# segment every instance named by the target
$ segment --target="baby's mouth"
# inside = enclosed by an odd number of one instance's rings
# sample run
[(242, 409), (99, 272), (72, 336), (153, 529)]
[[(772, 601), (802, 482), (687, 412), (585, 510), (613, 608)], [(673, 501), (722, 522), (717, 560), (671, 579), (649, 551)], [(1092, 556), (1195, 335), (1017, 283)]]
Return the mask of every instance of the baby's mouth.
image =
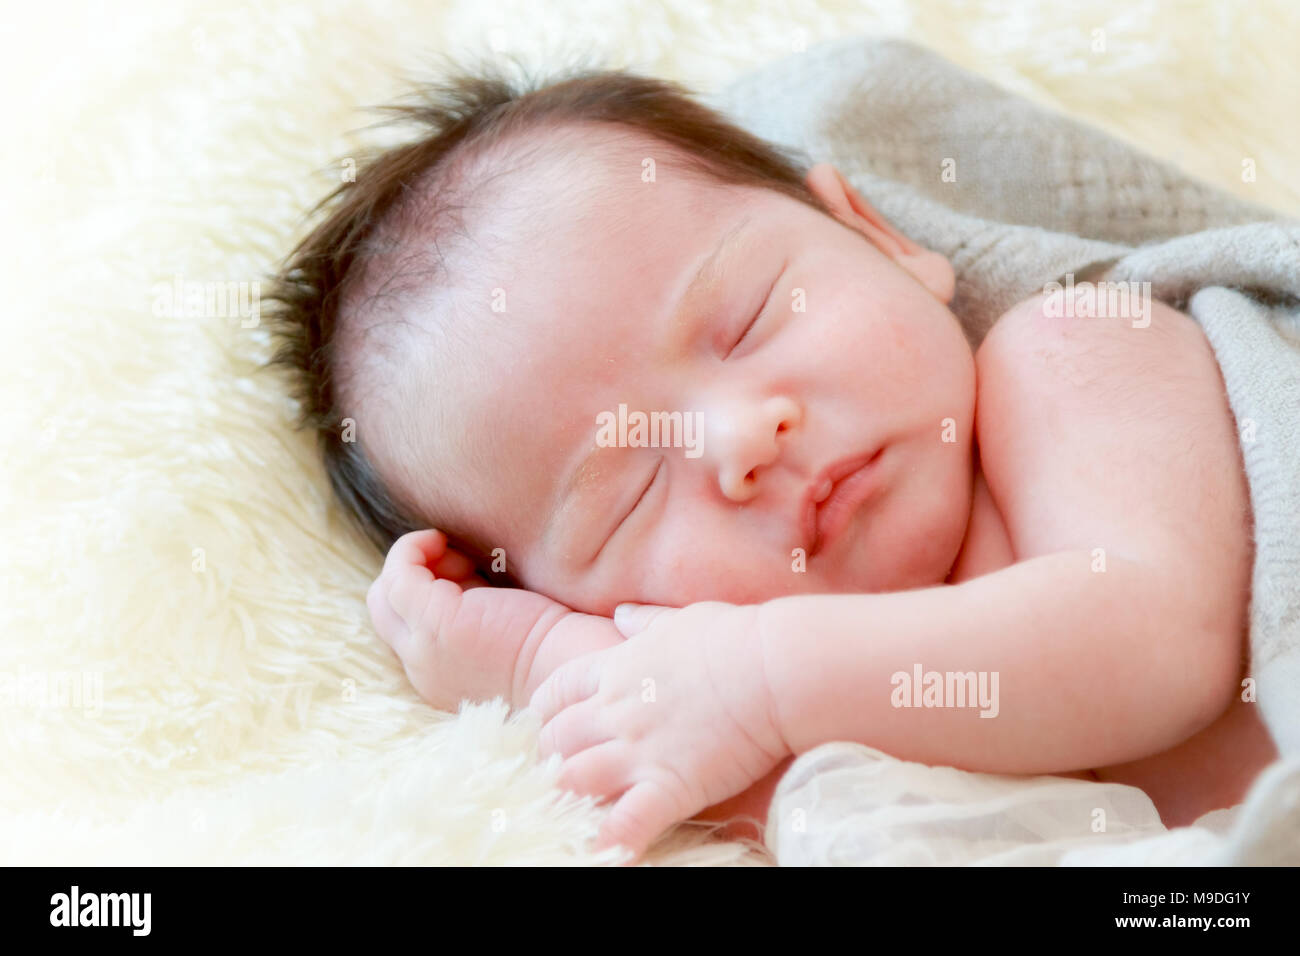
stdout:
[(882, 448), (868, 454), (843, 459), (824, 471), (809, 489), (806, 497), (808, 512), (805, 521), (805, 532), (810, 543), (809, 556), (817, 554), (835, 541), (877, 486), (878, 462), (883, 452)]

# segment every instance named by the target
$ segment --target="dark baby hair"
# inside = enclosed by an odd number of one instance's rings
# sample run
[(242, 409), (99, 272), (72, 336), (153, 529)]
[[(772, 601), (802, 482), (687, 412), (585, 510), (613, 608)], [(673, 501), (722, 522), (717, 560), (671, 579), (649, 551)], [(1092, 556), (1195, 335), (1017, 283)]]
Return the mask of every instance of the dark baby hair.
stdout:
[[(311, 210), (308, 218), (323, 215), (271, 278), (264, 314), (276, 348), (268, 366), (286, 370), (299, 408), (297, 427), (315, 430), (331, 488), (353, 522), (383, 554), (404, 532), (437, 526), (494, 581), (513, 584), (512, 577), (488, 573), (486, 546), (467, 529), (440, 526), (436, 516), (419, 515), (387, 487), (357, 440), (344, 440), (346, 409), (340, 406), (338, 382), (347, 354), (338, 344), (346, 317), (343, 300), (375, 258), (376, 232), (407, 205), (415, 188), (436, 195), (447, 186), (442, 173), (509, 137), (573, 123), (605, 123), (646, 134), (674, 148), (691, 170), (719, 184), (773, 189), (823, 212), (829, 212), (804, 184), (805, 162), (751, 134), (700, 103), (679, 84), (620, 70), (577, 68), (546, 80), (510, 80), (498, 66), (469, 70), (453, 66), (438, 81), (417, 84), (409, 101), (380, 108), (394, 124), (415, 126), (416, 138), (362, 157), (351, 181), (344, 181)], [(436, 238), (455, 227), (440, 220), (437, 201), (420, 208), (420, 226)]]

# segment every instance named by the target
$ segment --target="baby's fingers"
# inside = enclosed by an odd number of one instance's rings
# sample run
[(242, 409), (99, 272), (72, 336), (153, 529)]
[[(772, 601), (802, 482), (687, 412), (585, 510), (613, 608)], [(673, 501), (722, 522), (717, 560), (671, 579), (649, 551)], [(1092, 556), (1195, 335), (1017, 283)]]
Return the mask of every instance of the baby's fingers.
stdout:
[(406, 534), (399, 538), (390, 549), (382, 573), (390, 573), (407, 569), (418, 569), (417, 576), (422, 577), (425, 570), (429, 576), (451, 580), (466, 589), (491, 585), (480, 575), (471, 559), (457, 550), (448, 547), (446, 535), (435, 529), (425, 529)]
[(601, 825), (594, 848), (597, 852), (611, 846), (620, 845), (632, 851), (633, 856), (627, 863), (636, 863), (656, 839), (678, 822), (689, 817), (689, 813), (683, 815), (673, 794), (656, 780), (646, 780), (631, 786), (615, 804)]
[(448, 552), (445, 534), (435, 529), (425, 529), (408, 533), (398, 538), (389, 549), (381, 575), (409, 568), (422, 569), (432, 578), (433, 574), (429, 569), (437, 565)]
[(567, 758), (614, 739), (612, 734), (600, 726), (599, 716), (600, 710), (590, 698), (582, 703), (562, 710), (542, 726), (538, 738), (538, 749), (540, 757), (545, 758), (556, 752)]
[(631, 785), (635, 769), (633, 756), (624, 741), (608, 740), (564, 760), (556, 786), (561, 789), (582, 795), (590, 795), (602, 800), (620, 797)]
[(386, 598), (388, 604), (404, 626), (394, 645), (395, 650), (404, 655), (412, 638), (436, 638), (450, 621), (459, 604), (462, 593), (461, 588), (453, 582), (445, 579), (423, 578), (412, 568), (402, 572), (386, 576), (380, 580), (387, 583)]
[(396, 642), (403, 639), (406, 633), (406, 626), (388, 602), (385, 579), (379, 577), (371, 585), (366, 596), (366, 602), (375, 630), (388, 644), (396, 649)]
[(599, 682), (599, 668), (592, 666), (588, 659), (579, 658), (557, 669), (536, 689), (530, 698), (527, 709), (536, 714), (544, 727), (561, 711), (590, 697), (596, 692)]
[(472, 583), (475, 579), (483, 581), (478, 575), (474, 563), (461, 552), (448, 548), (433, 567), (434, 574), (440, 578), (446, 578), (464, 586), (476, 586)]

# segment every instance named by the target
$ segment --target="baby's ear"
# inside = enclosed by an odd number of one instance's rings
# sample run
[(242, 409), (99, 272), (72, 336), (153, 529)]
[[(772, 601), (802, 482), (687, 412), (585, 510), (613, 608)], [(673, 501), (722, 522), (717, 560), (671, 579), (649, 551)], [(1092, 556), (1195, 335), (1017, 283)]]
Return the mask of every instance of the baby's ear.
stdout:
[(945, 256), (919, 245), (904, 235), (891, 224), (829, 163), (819, 163), (812, 167), (806, 178), (806, 184), (845, 224), (863, 233), (878, 249), (905, 269), (943, 303), (948, 304), (953, 297), (955, 286), (954, 270)]

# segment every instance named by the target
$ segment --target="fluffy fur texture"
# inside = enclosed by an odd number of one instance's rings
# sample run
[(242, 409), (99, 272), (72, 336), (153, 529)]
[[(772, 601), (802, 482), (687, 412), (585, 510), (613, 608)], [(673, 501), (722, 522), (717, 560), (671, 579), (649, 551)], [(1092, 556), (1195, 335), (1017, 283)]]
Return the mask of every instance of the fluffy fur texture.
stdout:
[[(256, 372), (270, 350), (265, 330), (238, 316), (191, 316), (164, 291), (174, 282), (259, 282), (300, 230), (302, 213), (340, 177), (340, 159), (374, 137), (349, 132), (371, 121), (355, 107), (390, 101), (430, 52), (511, 51), (544, 68), (577, 53), (681, 80), (705, 92), (800, 45), (855, 33), (904, 35), (1034, 100), (1088, 120), (1242, 197), (1300, 214), (1300, 166), (1291, 99), (1300, 74), (1290, 39), (1300, 32), (1300, 14), (1287, 0), (1250, 4), (1098, 0), (1073, 6), (944, 0), (773, 4), (665, 2), (648, 22), (619, 4), (476, 2), (370, 4), (339, 0), (263, 10), (209, 3), (91, 6), (76, 12), (36, 4), (15, 13), (23, 40), (7, 63), (11, 89), (43, 91), (14, 104), (4, 186), (7, 362), (0, 397), (17, 415), (4, 433), (0, 502), (7, 534), (0, 558), (0, 861), (8, 863), (591, 863), (612, 861), (585, 849), (603, 811), (552, 786), (559, 764), (535, 761), (535, 726), (494, 703), (444, 716), (422, 705), (369, 625), (363, 595), (381, 560), (333, 509), (312, 444), (287, 426), (293, 414), (276, 379)], [(705, 827), (681, 827), (650, 855), (657, 864), (763, 864), (758, 848), (712, 842)], [(1257, 181), (1242, 182), (1242, 158), (1255, 159)], [(1095, 29), (1105, 30), (1106, 52), (1091, 52)], [(80, 706), (59, 705), (61, 691), (78, 691)]]

